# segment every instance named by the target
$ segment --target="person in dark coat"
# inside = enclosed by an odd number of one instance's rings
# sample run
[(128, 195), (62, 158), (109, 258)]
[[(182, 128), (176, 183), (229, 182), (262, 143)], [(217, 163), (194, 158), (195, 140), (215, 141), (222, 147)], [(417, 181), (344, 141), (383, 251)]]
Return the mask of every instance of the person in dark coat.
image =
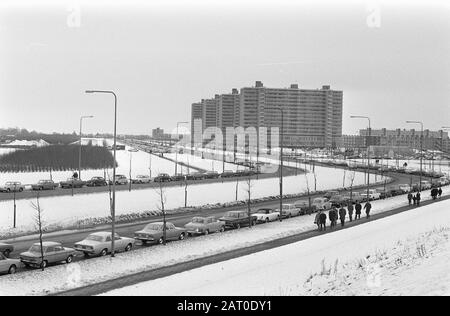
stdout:
[(320, 215), (322, 212), (323, 211), (319, 210), (316, 215), (315, 218), (315, 219), (314, 223), (317, 224), (318, 228), (319, 231), (320, 229)]
[(417, 192), (416, 197), (416, 201), (418, 207), (420, 204), (421, 196), (420, 192)]
[(348, 208), (348, 213), (350, 222), (354, 221), (353, 220), (353, 213), (354, 209), (353, 204), (351, 201), (348, 205), (347, 210)]
[(416, 195), (413, 195), (412, 200), (413, 198), (413, 205), (416, 205), (417, 201)]
[(439, 187), (438, 191), (438, 195), (440, 199), (441, 197), (443, 192), (441, 187)]
[(325, 232), (326, 230), (326, 221), (327, 217), (325, 213), (321, 213), (319, 217), (319, 222), (320, 230), (322, 230), (322, 227)]
[(360, 203), (358, 201), (355, 205), (355, 220), (360, 219), (362, 207)]
[(370, 202), (368, 200), (364, 206), (364, 207), (366, 214), (366, 218), (369, 219), (370, 217), (370, 213), (372, 206)]
[(341, 226), (343, 227), (345, 222), (346, 213), (347, 213), (345, 208), (343, 207), (342, 206), (339, 210), (339, 218), (341, 222)]
[(436, 200), (437, 196), (438, 193), (436, 188), (433, 188), (431, 191), (431, 196), (433, 200)]
[(408, 201), (409, 205), (411, 205), (413, 196), (411, 192), (409, 192), (407, 196)]
[(330, 227), (333, 228), (334, 226), (334, 211), (332, 208), (329, 212), (328, 216), (329, 218), (330, 223)]

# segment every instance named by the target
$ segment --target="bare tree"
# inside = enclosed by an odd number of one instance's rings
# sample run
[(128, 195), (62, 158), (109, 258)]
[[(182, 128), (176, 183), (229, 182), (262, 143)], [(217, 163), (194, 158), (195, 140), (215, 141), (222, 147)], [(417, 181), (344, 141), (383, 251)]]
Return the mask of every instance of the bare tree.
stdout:
[(110, 213), (111, 217), (113, 216), (113, 212), (112, 211), (113, 207), (112, 192), (112, 184), (109, 172), (109, 169), (107, 169), (108, 183), (109, 202), (110, 208)]
[(346, 169), (344, 169), (343, 176), (343, 188), (345, 189), (346, 174)]
[(158, 211), (159, 209), (162, 213), (163, 217), (163, 244), (166, 245), (166, 211), (165, 213), (166, 196), (165, 191), (162, 180), (161, 182), (160, 180), (158, 189), (156, 191), (160, 199), (160, 203), (158, 206)]
[(188, 191), (188, 183), (187, 178), (188, 177), (184, 176), (184, 190), (185, 194), (184, 199), (184, 207), (187, 208)]
[(253, 227), (252, 226), (251, 209), (251, 197), (252, 189), (253, 185), (251, 176), (249, 176), (246, 180), (246, 187), (245, 191), (247, 192), (247, 209), (249, 221), (249, 228)]
[(353, 200), (352, 193), (353, 195), (353, 187), (356, 173), (354, 170), (351, 174), (350, 179), (350, 202), (354, 201)]
[(43, 246), (43, 228), (44, 224), (42, 215), (43, 211), (40, 206), (39, 199), (39, 192), (37, 192), (36, 201), (36, 203), (32, 202), (31, 201), (31, 206), (36, 212), (34, 219), (36, 227), (37, 228), (39, 233), (39, 237), (41, 260), (41, 268), (43, 272), (45, 269), (44, 259)]
[(310, 187), (309, 183), (308, 174), (305, 169), (305, 175), (307, 191), (308, 201), (308, 215), (311, 215), (312, 207), (311, 197), (310, 192)]
[(317, 190), (317, 175), (314, 169), (313, 168), (314, 183), (314, 192), (318, 191)]

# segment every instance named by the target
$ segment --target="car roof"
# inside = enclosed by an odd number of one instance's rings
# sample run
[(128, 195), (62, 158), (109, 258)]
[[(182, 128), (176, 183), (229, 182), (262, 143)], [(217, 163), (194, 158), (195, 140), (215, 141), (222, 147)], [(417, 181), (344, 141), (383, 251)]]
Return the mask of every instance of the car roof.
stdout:
[[(61, 246), (61, 243), (57, 242), (53, 242), (47, 241), (49, 242), (43, 242), (42, 245), (44, 247)], [(40, 246), (40, 243), (35, 243), (32, 245), (36, 245)]]
[(98, 232), (90, 234), (91, 235), (102, 237), (110, 236), (111, 234), (111, 232)]

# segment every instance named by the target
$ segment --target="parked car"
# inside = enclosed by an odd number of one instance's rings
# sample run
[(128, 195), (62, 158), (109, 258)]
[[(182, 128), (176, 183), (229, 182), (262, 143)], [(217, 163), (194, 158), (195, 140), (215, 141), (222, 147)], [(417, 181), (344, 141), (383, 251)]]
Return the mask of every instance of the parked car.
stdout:
[(404, 194), (403, 189), (402, 191), (399, 187), (395, 186), (389, 186), (387, 190), (391, 196), (395, 196), (399, 195)]
[(431, 189), (432, 185), (431, 186), (431, 182), (424, 180), (422, 180), (421, 183), (422, 190), (426, 190)]
[(0, 192), (20, 192), (24, 191), (25, 187), (20, 183), (22, 182), (12, 181), (10, 181), (5, 183), (5, 185), (1, 186), (0, 187)]
[(322, 196), (328, 199), (332, 199), (330, 198), (335, 195), (339, 195), (339, 191), (328, 191)]
[(301, 216), (309, 213), (313, 213), (317, 211), (315, 206), (312, 204), (312, 200), (311, 203), (311, 207), (308, 200), (299, 200), (294, 203), (295, 207), (300, 209)]
[[(369, 189), (369, 200), (376, 200), (380, 199), (381, 194), (379, 191), (378, 193), (376, 189)], [(363, 196), (367, 201), (367, 191), (365, 191), (360, 193), (362, 197)]]
[(234, 172), (230, 170), (225, 170), (224, 172), (220, 174), (220, 177), (223, 178), (228, 178), (233, 177), (235, 176), (235, 172)]
[[(293, 216), (296, 216), (301, 215), (301, 210), (294, 205), (296, 204), (283, 204), (282, 206), (282, 210), (281, 215), (283, 218), (285, 217), (289, 218)], [(279, 211), (278, 209), (277, 211)]]
[(327, 198), (319, 197), (320, 198), (315, 198), (312, 203), (314, 207), (318, 210), (326, 210), (331, 209), (331, 202), (329, 202)]
[(147, 184), (151, 182), (152, 180), (150, 176), (146, 175), (137, 175), (136, 178), (131, 180), (132, 183), (135, 184)]
[(176, 174), (178, 175), (171, 176), (171, 181), (184, 181), (186, 180), (186, 176), (181, 174)]
[(201, 172), (195, 172), (191, 174), (189, 174), (186, 176), (188, 180), (202, 180), (206, 178), (206, 174)]
[(215, 179), (219, 178), (219, 173), (216, 171), (209, 171), (205, 173), (204, 176), (207, 179)]
[(382, 190), (384, 191), (380, 191), (380, 199), (384, 199), (392, 197), (391, 193), (387, 190), (386, 191)]
[[(84, 253), (85, 256), (93, 255), (97, 255), (104, 256), (111, 251), (112, 243), (112, 236), (111, 232), (97, 232), (91, 234), (81, 241), (76, 243), (74, 246), (75, 250)], [(122, 251), (126, 252), (131, 250), (135, 242), (133, 238), (121, 237), (117, 234), (115, 234), (115, 251), (121, 252)]]
[(343, 195), (337, 194), (339, 195), (334, 195), (329, 199), (329, 203), (330, 201), (332, 207), (339, 207), (345, 204), (347, 204), (348, 200), (344, 195)]
[(412, 191), (412, 189), (411, 185), (407, 184), (400, 184), (399, 187), (400, 191), (401, 189), (403, 193), (407, 193), (411, 191)]
[(54, 189), (59, 186), (52, 180), (40, 180), (38, 183), (34, 184), (31, 186), (32, 190), (54, 190)]
[(14, 248), (12, 245), (3, 243), (0, 243), (0, 253), (7, 257), (9, 257), (12, 252), (13, 252)]
[(73, 188), (82, 188), (85, 184), (85, 182), (77, 178), (69, 178), (65, 181), (61, 181), (60, 183), (60, 187), (64, 189)]
[(223, 232), (225, 229), (225, 223), (219, 220), (214, 217), (194, 217), (189, 223), (184, 226), (187, 231), (188, 235), (202, 234), (207, 235), (210, 233), (219, 232)]
[(68, 264), (72, 262), (76, 252), (73, 248), (67, 248), (63, 247), (60, 243), (56, 242), (43, 242), (42, 247), (44, 256), (41, 259), (41, 248), (40, 243), (36, 243), (32, 245), (30, 249), (26, 252), (20, 254), (20, 261), (27, 267), (44, 268), (53, 263), (59, 263), (64, 261)]
[(0, 252), (0, 274), (6, 273), (11, 274), (15, 274), (17, 270), (21, 265), (21, 264), (20, 260), (14, 259), (10, 259), (2, 254)]
[(257, 224), (257, 217), (251, 213), (250, 218), (247, 211), (229, 211), (219, 220), (225, 222), (225, 226), (227, 227), (234, 228), (238, 229), (243, 226), (248, 226), (251, 221), (252, 226)]
[(89, 187), (105, 186), (109, 184), (107, 182), (103, 177), (94, 177), (87, 181), (86, 185)]
[(271, 208), (260, 208), (254, 213), (252, 214), (257, 217), (257, 222), (269, 222), (279, 220), (280, 215), (279, 211), (277, 211)]
[(365, 195), (364, 197), (360, 192), (351, 192), (351, 195), (350, 192), (347, 192), (344, 196), (347, 203), (351, 201), (353, 203), (357, 203), (357, 202), (361, 203), (365, 201), (366, 199)]
[(126, 185), (128, 184), (128, 180), (126, 176), (124, 175), (116, 175), (114, 181), (116, 185)]
[(166, 173), (162, 173), (158, 174), (158, 176), (154, 178), (154, 182), (159, 182), (157, 183), (166, 182), (170, 182), (172, 180), (170, 176)]
[[(142, 230), (135, 232), (134, 239), (140, 241), (144, 244), (149, 243), (147, 242), (162, 244), (164, 241), (163, 237), (164, 231), (164, 222), (154, 222), (156, 223), (151, 223), (145, 226)], [(166, 222), (166, 240), (177, 240), (177, 239), (181, 240), (185, 239), (188, 231), (184, 228), (176, 227), (172, 222)]]

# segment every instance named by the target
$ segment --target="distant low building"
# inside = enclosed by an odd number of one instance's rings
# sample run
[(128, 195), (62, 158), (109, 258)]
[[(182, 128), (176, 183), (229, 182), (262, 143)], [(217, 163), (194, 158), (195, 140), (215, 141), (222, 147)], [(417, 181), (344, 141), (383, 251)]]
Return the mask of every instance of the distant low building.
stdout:
[(166, 140), (171, 139), (171, 134), (167, 134), (163, 131), (165, 130), (158, 127), (152, 130), (152, 137), (153, 139), (162, 140)]

